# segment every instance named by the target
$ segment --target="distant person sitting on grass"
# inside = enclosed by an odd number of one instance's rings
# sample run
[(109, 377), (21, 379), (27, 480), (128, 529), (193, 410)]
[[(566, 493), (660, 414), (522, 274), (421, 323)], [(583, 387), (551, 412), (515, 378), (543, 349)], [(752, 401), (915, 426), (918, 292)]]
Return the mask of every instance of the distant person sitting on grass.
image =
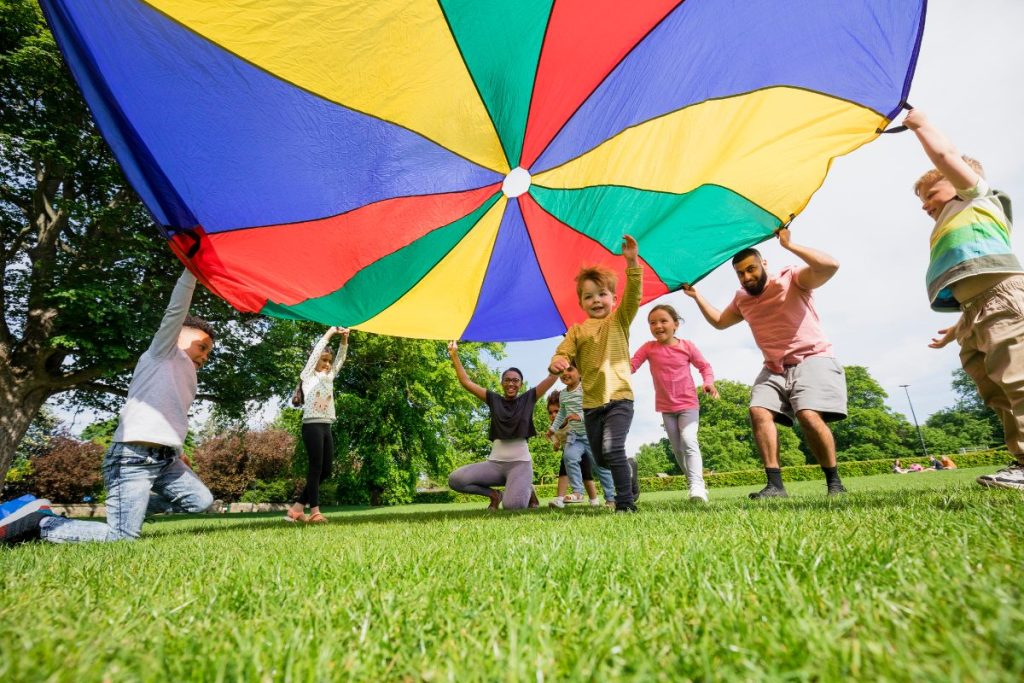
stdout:
[(941, 461), (943, 468), (948, 470), (957, 469), (957, 465), (955, 463), (949, 455), (944, 455), (941, 457)]
[(899, 474), (906, 473), (908, 470), (904, 468), (900, 459), (895, 459), (892, 468), (892, 472)]
[[(492, 442), (492, 450), (486, 461), (466, 465), (452, 472), (449, 478), (449, 487), (456, 491), (490, 498), (489, 510), (496, 511), (500, 505), (506, 509), (524, 509), (532, 505), (533, 491), (533, 469), (527, 439), (537, 434), (533, 421), (534, 405), (554, 383), (558, 375), (550, 374), (533, 389), (520, 393), (523, 382), (522, 373), (516, 368), (507, 368), (501, 375), (502, 395), (486, 389), (470, 380), (459, 358), (457, 342), (451, 341), (448, 348), (458, 379), (464, 388), (490, 408), (489, 438)], [(495, 486), (504, 486), (504, 494), (494, 489)]]
[(944, 466), (941, 461), (933, 455), (929, 457), (930, 459), (929, 466), (935, 470), (943, 470)]
[(839, 264), (827, 254), (791, 242), (789, 229), (783, 227), (777, 233), (780, 245), (803, 260), (806, 266), (790, 266), (771, 276), (767, 271), (767, 263), (756, 249), (745, 249), (733, 256), (732, 263), (741, 285), (732, 302), (722, 312), (713, 307), (692, 286), (684, 285), (683, 292), (695, 300), (706, 320), (717, 329), (724, 329), (746, 320), (764, 359), (764, 366), (754, 382), (749, 411), (756, 444), (765, 468), (767, 487), (750, 495), (751, 498), (786, 497), (778, 457), (778, 437), (776, 423), (792, 426), (795, 417), (808, 444), (824, 473), (829, 497), (845, 493), (837, 468), (835, 441), (827, 422), (846, 418), (847, 394), (844, 369), (833, 356), (831, 344), (825, 336), (813, 301), (813, 291), (828, 282), (838, 270)]
[(930, 263), (925, 277), (931, 307), (936, 311), (961, 312), (956, 323), (941, 330), (928, 346), (941, 349), (955, 339), (960, 347), (959, 358), (966, 373), (973, 379), (985, 404), (1000, 417), (1007, 446), (1015, 462), (1002, 470), (976, 478), (979, 485), (1024, 490), (1024, 296), (1024, 272), (1011, 243), (1012, 217), (1010, 199), (989, 187), (980, 162), (960, 155), (950, 140), (930, 122), (921, 110), (910, 110), (903, 123), (913, 131), (935, 167), (919, 178), (913, 187), (923, 209), (935, 223), (930, 238)]
[(206, 321), (187, 315), (197, 279), (187, 270), (178, 279), (160, 326), (151, 343), (136, 365), (112, 443), (104, 458), (102, 469), (106, 490), (106, 523), (72, 520), (50, 514), (48, 501), (23, 498), (24, 504), (0, 520), (0, 539), (8, 543), (38, 538), (55, 543), (128, 540), (138, 538), (146, 514), (172, 511), (196, 513), (205, 511), (214, 503), (211, 493), (183, 459), (182, 448), (188, 427), (188, 412), (197, 392), (197, 371), (205, 364), (214, 345), (214, 332)]
[[(327, 523), (327, 519), (320, 511), (320, 486), (331, 474), (334, 446), (331, 427), (336, 418), (334, 399), (334, 381), (347, 356), (349, 329), (330, 327), (315, 345), (300, 375), (300, 383), (297, 396), (303, 408), (302, 437), (308, 460), (306, 484), (298, 498), (286, 512), (285, 519), (290, 522)], [(333, 355), (327, 345), (334, 334), (340, 334), (342, 339), (337, 356)], [(303, 513), (306, 505), (310, 506), (310, 513), (308, 517)]]

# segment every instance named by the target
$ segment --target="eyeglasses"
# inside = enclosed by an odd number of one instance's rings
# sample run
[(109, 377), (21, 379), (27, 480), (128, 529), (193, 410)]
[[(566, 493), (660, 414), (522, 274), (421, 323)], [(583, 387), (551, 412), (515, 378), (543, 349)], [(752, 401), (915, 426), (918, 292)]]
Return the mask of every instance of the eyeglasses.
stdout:
[(521, 384), (522, 380), (518, 378), (508, 377), (501, 380), (502, 384)]

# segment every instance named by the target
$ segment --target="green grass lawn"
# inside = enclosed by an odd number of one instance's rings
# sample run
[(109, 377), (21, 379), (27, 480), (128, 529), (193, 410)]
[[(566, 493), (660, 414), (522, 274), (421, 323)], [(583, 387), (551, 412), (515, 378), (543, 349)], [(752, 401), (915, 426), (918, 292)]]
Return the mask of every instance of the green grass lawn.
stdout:
[(26, 545), (0, 551), (0, 680), (111, 681), (152, 680), (296, 681), (349, 680), (503, 681), (743, 679), (831, 680), (1020, 680), (1024, 673), (1024, 522), (1024, 494), (980, 488), (972, 481), (983, 469), (849, 479), (846, 499), (826, 500), (823, 482), (793, 482), (788, 500), (747, 501), (751, 487), (713, 490), (709, 507), (690, 505), (679, 491), (644, 495), (636, 516), (581, 508), (488, 514), (480, 504), (337, 510), (325, 527), (289, 526), (272, 515), (173, 517), (147, 524), (139, 542), (84, 546)]

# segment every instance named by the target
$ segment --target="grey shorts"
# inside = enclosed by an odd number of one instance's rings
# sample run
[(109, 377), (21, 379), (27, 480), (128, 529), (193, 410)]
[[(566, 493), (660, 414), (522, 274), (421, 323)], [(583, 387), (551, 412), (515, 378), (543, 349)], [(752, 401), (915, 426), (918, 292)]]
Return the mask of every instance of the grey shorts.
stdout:
[(775, 373), (764, 367), (755, 380), (751, 393), (751, 407), (762, 407), (772, 412), (777, 423), (792, 426), (796, 411), (811, 410), (819, 413), (826, 422), (841, 420), (847, 416), (847, 391), (844, 369), (834, 357), (815, 356), (806, 359), (794, 366), (786, 367), (783, 374)]

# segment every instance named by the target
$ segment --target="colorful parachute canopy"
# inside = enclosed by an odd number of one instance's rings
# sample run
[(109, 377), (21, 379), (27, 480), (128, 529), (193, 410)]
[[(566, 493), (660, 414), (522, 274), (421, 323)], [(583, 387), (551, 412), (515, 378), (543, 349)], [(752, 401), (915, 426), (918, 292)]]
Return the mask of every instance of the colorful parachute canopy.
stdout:
[(581, 318), (573, 277), (582, 264), (602, 263), (623, 271), (619, 245), (624, 232), (637, 236), (645, 268), (645, 301), (698, 280), (741, 248), (761, 242), (804, 207), (834, 159), (875, 138), (905, 104), (923, 27), (925, 0), (743, 0), (440, 0), (40, 0), (51, 27), (102, 131), (131, 181), (181, 256), (190, 260), (208, 287), (239, 309), (408, 337), (516, 340), (552, 337)]

